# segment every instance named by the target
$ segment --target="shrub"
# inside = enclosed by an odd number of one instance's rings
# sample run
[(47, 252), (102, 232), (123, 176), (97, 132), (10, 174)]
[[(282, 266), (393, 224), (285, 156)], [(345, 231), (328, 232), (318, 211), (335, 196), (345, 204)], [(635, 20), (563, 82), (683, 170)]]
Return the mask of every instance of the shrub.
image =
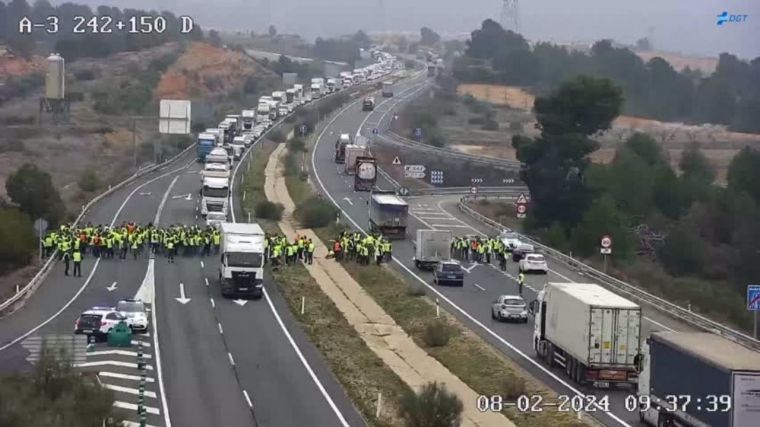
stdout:
[(258, 218), (273, 220), (278, 221), (282, 219), (283, 206), (280, 204), (272, 202), (268, 200), (262, 200), (258, 202), (254, 205), (255, 216)]
[(30, 125), (34, 124), (35, 120), (35, 116), (25, 116), (9, 115), (4, 118), (4, 123), (9, 126), (14, 125)]
[(509, 130), (514, 133), (522, 133), (524, 128), (524, 126), (522, 122), (514, 121), (509, 123)]
[(463, 410), (463, 403), (455, 394), (447, 391), (445, 385), (433, 382), (424, 385), (418, 394), (410, 390), (401, 398), (398, 412), (400, 417), (404, 420), (404, 425), (408, 427), (458, 427), (461, 423), (461, 414)]
[(269, 132), (268, 139), (269, 139), (275, 142), (281, 143), (286, 141), (286, 136), (281, 130), (277, 129), (276, 129)]
[(289, 151), (296, 152), (306, 152), (305, 142), (300, 138), (294, 138), (288, 143), (288, 147)]
[(21, 140), (14, 139), (10, 140), (0, 143), (0, 153), (5, 152), (9, 152), (16, 151), (21, 152), (25, 150), (24, 142)]
[(294, 123), (296, 119), (295, 115), (288, 115), (284, 120), (285, 123)]
[(509, 373), (502, 381), (502, 394), (505, 399), (510, 400), (516, 400), (520, 396), (526, 394), (526, 387), (525, 380), (518, 376), (513, 373)]
[(477, 117), (473, 117), (469, 119), (468, 118), (468, 123), (471, 124), (479, 125), (483, 125), (485, 121), (485, 118), (478, 116)]
[(443, 321), (438, 320), (432, 322), (425, 326), (422, 337), (428, 347), (442, 347), (448, 344), (451, 337), (451, 329), (449, 325)]
[(492, 119), (485, 119), (484, 122), (481, 127), (482, 130), (491, 131), (495, 131), (499, 130), (499, 123)]
[(412, 284), (408, 286), (407, 290), (407, 294), (410, 296), (419, 297), (427, 295), (423, 286), (418, 284)]
[(433, 146), (437, 147), (441, 147), (445, 146), (446, 142), (445, 138), (441, 135), (437, 133), (436, 133), (432, 135), (427, 139), (427, 143)]
[(80, 70), (75, 72), (74, 74), (75, 78), (79, 81), (90, 81), (95, 79), (95, 72), (91, 69), (83, 69), (85, 70)]
[(298, 219), (302, 226), (309, 228), (317, 228), (326, 226), (335, 220), (338, 211), (331, 203), (318, 197), (310, 197), (298, 205), (294, 213), (296, 218)]
[(91, 169), (88, 169), (79, 176), (78, 185), (82, 191), (88, 192), (92, 192), (96, 190), (100, 187), (101, 183), (95, 171)]
[(26, 264), (30, 262), (37, 249), (37, 241), (34, 235), (32, 222), (28, 216), (17, 209), (13, 208), (0, 208), (0, 241), (8, 243), (0, 246), (0, 275), (12, 269)]
[(66, 99), (67, 99), (71, 102), (80, 102), (84, 101), (85, 97), (83, 92), (68, 92), (66, 95)]

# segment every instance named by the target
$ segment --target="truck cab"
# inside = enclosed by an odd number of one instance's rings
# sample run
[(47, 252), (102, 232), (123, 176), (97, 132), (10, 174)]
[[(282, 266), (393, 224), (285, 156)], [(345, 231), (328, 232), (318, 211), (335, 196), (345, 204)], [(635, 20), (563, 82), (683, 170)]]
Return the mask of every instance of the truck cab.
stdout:
[(219, 280), (222, 296), (228, 298), (232, 297), (249, 296), (257, 299), (263, 297), (264, 259), (264, 244), (265, 234), (259, 225), (255, 223), (221, 223), (219, 227), (221, 235), (220, 249), (221, 257), (219, 271)]
[(295, 92), (295, 98), (298, 105), (302, 105), (306, 103), (305, 97), (304, 88), (302, 84), (296, 84), (292, 87)]
[(216, 145), (217, 138), (216, 135), (209, 133), (200, 133), (197, 138), (197, 157), (198, 161), (205, 161), (207, 155), (213, 150)]
[(201, 215), (205, 218), (209, 212), (214, 212), (226, 214), (228, 210), (229, 188), (229, 179), (218, 177), (203, 177), (201, 192)]
[(243, 110), (241, 115), (242, 117), (242, 131), (244, 132), (252, 130), (255, 124), (256, 110)]
[(382, 91), (382, 96), (385, 97), (392, 97), (394, 93), (393, 89), (393, 85), (394, 86), (392, 82), (386, 81), (387, 82), (383, 82)]
[(365, 97), (362, 104), (362, 111), (373, 111), (375, 106), (375, 102), (374, 97)]
[(318, 99), (322, 97), (323, 92), (323, 88), (322, 83), (312, 83), (311, 86), (311, 93), (312, 99)]
[(335, 147), (335, 158), (334, 156), (335, 163), (341, 164), (345, 162), (346, 151), (346, 147), (351, 143), (351, 139), (349, 133), (342, 133), (336, 142)]

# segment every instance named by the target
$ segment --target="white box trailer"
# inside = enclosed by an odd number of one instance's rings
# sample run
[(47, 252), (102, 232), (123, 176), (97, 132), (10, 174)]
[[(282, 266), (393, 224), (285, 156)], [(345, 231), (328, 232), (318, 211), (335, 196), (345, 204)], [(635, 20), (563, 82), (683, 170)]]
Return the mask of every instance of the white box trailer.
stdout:
[(562, 366), (571, 379), (582, 385), (589, 384), (602, 388), (615, 384), (636, 384), (638, 377), (638, 362), (641, 356), (641, 308), (636, 304), (596, 284), (582, 283), (559, 283), (549, 282), (530, 305), (530, 311), (535, 315), (534, 330), (534, 348), (539, 356), (551, 366)]
[(219, 271), (219, 277), (222, 296), (226, 297), (245, 296), (251, 296), (255, 298), (263, 297), (264, 253), (264, 247), (265, 233), (257, 223), (224, 223), (219, 225), (221, 240), (220, 244), (221, 260)]
[(453, 239), (452, 232), (447, 230), (418, 229), (416, 234), (414, 263), (417, 268), (429, 270), (435, 268), (439, 262), (447, 261), (451, 259), (451, 244)]
[(241, 114), (242, 118), (242, 130), (243, 132), (252, 130), (255, 124), (256, 112), (255, 110), (242, 110)]
[(345, 146), (345, 173), (349, 175), (354, 175), (356, 172), (356, 161), (358, 157), (365, 156), (368, 148), (353, 144), (350, 144)]

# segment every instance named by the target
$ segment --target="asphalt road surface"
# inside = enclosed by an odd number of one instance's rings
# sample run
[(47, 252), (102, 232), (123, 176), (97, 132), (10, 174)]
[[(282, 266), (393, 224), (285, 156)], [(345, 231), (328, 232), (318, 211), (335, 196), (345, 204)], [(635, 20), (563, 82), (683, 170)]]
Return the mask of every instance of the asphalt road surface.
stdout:
[[(499, 294), (517, 294), (517, 265), (510, 261), (507, 272), (500, 271), (496, 266), (463, 262), (467, 271), (464, 288), (432, 287), (432, 274), (415, 270), (413, 263), (414, 250), (411, 240), (417, 230), (430, 228), (450, 230), (457, 235), (494, 233), (471, 221), (456, 209), (456, 197), (409, 198), (411, 216), (406, 240), (393, 242), (394, 267), (410, 282), (426, 284), (429, 296), (440, 299), (442, 307), (454, 314), (470, 328), (537, 378), (561, 394), (572, 395), (581, 393), (590, 395), (589, 399), (609, 397), (609, 412), (599, 410), (591, 415), (604, 424), (610, 426), (639, 425), (638, 413), (625, 407), (625, 397), (634, 394), (636, 390), (601, 390), (581, 387), (571, 381), (559, 370), (549, 370), (535, 356), (532, 346), (533, 324), (503, 324), (491, 319), (490, 310), (491, 303)], [(374, 124), (383, 122), (401, 99), (413, 96), (420, 86), (420, 79), (398, 84), (395, 97), (380, 102), (372, 113), (362, 112), (360, 103), (352, 104), (330, 122), (320, 136), (312, 155), (312, 173), (318, 188), (342, 210), (341, 220), (365, 231), (368, 229), (368, 192), (353, 192), (353, 178), (340, 173), (341, 169), (333, 160), (335, 139), (342, 132), (358, 132), (363, 123), (362, 133), (369, 137)], [(529, 302), (535, 298), (536, 292), (547, 281), (587, 282), (586, 278), (561, 264), (549, 259), (550, 272), (546, 275), (529, 275), (523, 297)], [(685, 326), (653, 310), (644, 308), (643, 337), (656, 330), (686, 330)], [(391, 190), (391, 184), (379, 175), (377, 187)]]
[[(100, 343), (83, 368), (98, 371), (101, 382), (114, 391), (118, 406), (123, 408), (127, 420), (136, 422), (135, 350), (138, 341), (144, 342), (150, 368), (146, 396), (149, 426), (263, 426), (308, 425), (318, 426), (365, 425), (363, 420), (331, 373), (322, 357), (301, 331), (273, 283), (266, 281), (267, 299), (235, 302), (221, 297), (217, 286), (218, 264), (216, 257), (178, 256), (172, 265), (161, 254), (153, 260), (145, 253), (137, 259), (94, 260), (90, 255), (84, 258), (81, 278), (63, 276), (63, 266), (57, 263), (39, 288), (20, 310), (0, 320), (0, 371), (5, 372), (28, 370), (27, 351), (20, 345), (29, 336), (72, 333), (74, 323), (81, 312), (93, 306), (113, 306), (119, 299), (138, 296), (151, 300), (153, 321), (148, 335), (134, 337), (134, 346), (116, 354)], [(105, 198), (89, 211), (83, 223), (120, 225), (122, 221), (151, 222), (166, 226), (177, 223), (190, 224), (197, 222), (196, 207), (200, 185), (200, 167), (191, 152), (158, 171), (141, 178)], [(179, 302), (181, 286), (188, 301)]]

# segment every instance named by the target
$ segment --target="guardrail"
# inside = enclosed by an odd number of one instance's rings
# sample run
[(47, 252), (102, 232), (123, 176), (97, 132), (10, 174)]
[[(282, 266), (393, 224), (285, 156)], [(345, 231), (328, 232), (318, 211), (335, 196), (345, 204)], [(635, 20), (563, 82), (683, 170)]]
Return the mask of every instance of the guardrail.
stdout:
[[(649, 305), (696, 328), (711, 332), (754, 350), (760, 350), (760, 341), (740, 331), (735, 330), (697, 313), (647, 292), (635, 286), (622, 281), (583, 263), (575, 258), (542, 244), (520, 233), (521, 240), (531, 244), (540, 249), (548, 256), (581, 273), (586, 276), (594, 278), (599, 284), (619, 293), (625, 294), (638, 302)], [(458, 206), (462, 212), (500, 232), (506, 230), (511, 232), (509, 228), (475, 211), (465, 203), (471, 198), (465, 196), (460, 199)]]
[[(117, 184), (109, 187), (109, 189), (98, 195), (84, 205), (80, 213), (72, 224), (73, 227), (77, 226), (87, 212), (93, 205), (112, 193), (117, 190), (129, 184), (135, 180), (149, 173), (153, 172), (171, 164), (194, 148), (196, 144), (190, 144), (189, 146), (173, 157), (161, 163), (139, 170), (131, 176)], [(57, 249), (46, 261), (40, 269), (30, 281), (14, 295), (0, 304), (0, 314), (1, 314), (16, 303), (23, 297), (31, 294), (39, 285), (43, 281), (54, 264), (57, 253)]]

